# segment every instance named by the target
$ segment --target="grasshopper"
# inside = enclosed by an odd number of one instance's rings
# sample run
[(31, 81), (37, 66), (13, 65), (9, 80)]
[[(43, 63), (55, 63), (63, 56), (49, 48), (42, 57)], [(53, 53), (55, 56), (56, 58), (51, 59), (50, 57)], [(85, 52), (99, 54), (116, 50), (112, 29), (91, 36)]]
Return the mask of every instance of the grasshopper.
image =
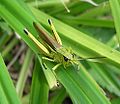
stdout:
[[(52, 34), (53, 32), (54, 37), (52, 37), (49, 35), (48, 34), (48, 33), (41, 28), (40, 25), (35, 22), (33, 22), (33, 25), (37, 31), (41, 39), (45, 42), (46, 46), (45, 46), (38, 41), (25, 27), (24, 31), (28, 36), (28, 37), (32, 39), (38, 47), (42, 50), (44, 55), (46, 56), (44, 57), (43, 58), (43, 59), (58, 63), (53, 69), (55, 69), (58, 67), (56, 66), (62, 65), (66, 68), (67, 66), (77, 64), (79, 68), (79, 60), (86, 60), (83, 58), (81, 58), (76, 55), (70, 48), (66, 48), (62, 46), (62, 42), (51, 20), (52, 19), (48, 19), (48, 22), (52, 30)], [(88, 59), (95, 59), (93, 58), (85, 58)], [(100, 58), (105, 58), (103, 57), (97, 57)]]

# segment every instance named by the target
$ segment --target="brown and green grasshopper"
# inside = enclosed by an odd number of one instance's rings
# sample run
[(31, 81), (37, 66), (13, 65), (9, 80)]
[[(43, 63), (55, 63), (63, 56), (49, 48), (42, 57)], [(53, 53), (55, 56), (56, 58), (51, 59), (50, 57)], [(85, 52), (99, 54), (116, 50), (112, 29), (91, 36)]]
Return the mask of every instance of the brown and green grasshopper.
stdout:
[(30, 38), (35, 42), (37, 46), (41, 49), (46, 57), (43, 57), (43, 59), (49, 60), (57, 63), (60, 64), (58, 65), (63, 64), (64, 67), (68, 66), (68, 65), (76, 63), (77, 64), (76, 60), (77, 61), (78, 60), (76, 55), (75, 55), (71, 49), (63, 47), (62, 44), (61, 40), (51, 20), (49, 19), (48, 18), (48, 23), (49, 23), (53, 33), (54, 34), (54, 38), (49, 36), (45, 31), (43, 31), (37, 23), (33, 22), (33, 24), (36, 30), (38, 31), (39, 35), (43, 41), (48, 45), (45, 46), (49, 47), (49, 49), (47, 48), (38, 41), (27, 29), (24, 29), (24, 31), (29, 37)]
[[(48, 23), (49, 23), (51, 28), (54, 35), (54, 37), (52, 37), (46, 32), (42, 29), (41, 28), (38, 23), (33, 22), (33, 24), (36, 30), (38, 31), (39, 35), (41, 38), (45, 43), (46, 45), (47, 43), (46, 47), (37, 40), (27, 29), (24, 29), (24, 31), (29, 37), (30, 38), (35, 42), (38, 47), (42, 50), (45, 56), (44, 58), (43, 56), (43, 59), (52, 61), (58, 63), (57, 66), (58, 64), (58, 66), (62, 64), (65, 68), (70, 65), (72, 65), (77, 64), (79, 67), (79, 62), (77, 61), (81, 60), (92, 59), (97, 59), (95, 58), (87, 58), (85, 59), (77, 56), (70, 48), (66, 48), (62, 46), (62, 43), (60, 38), (51, 20), (49, 19), (48, 18)], [(102, 58), (104, 57), (100, 57), (98, 58)]]

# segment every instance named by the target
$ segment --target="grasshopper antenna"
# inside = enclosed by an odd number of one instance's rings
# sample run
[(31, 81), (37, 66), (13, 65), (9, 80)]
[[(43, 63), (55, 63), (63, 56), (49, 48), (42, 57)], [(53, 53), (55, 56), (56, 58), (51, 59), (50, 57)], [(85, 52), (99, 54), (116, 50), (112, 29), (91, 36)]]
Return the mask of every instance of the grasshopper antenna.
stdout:
[(76, 59), (76, 61), (88, 60), (101, 59), (106, 59), (106, 57), (94, 57), (84, 58), (80, 57), (82, 58)]

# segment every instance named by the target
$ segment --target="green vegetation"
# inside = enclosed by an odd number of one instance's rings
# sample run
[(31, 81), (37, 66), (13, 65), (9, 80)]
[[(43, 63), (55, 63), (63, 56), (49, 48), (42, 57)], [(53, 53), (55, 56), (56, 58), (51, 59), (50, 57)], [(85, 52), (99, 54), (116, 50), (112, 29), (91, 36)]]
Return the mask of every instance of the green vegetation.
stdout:
[[(88, 2), (92, 0), (63, 0), (44, 0), (0, 0), (0, 104), (65, 104), (118, 104), (120, 100), (120, 56), (119, 48), (120, 40), (120, 29), (119, 31), (120, 23), (120, 10), (120, 0), (93, 0), (95, 2)], [(58, 68), (57, 66), (55, 71), (51, 70), (56, 66), (57, 62), (52, 62), (48, 60), (43, 60), (42, 57), (44, 56), (33, 40), (26, 35), (23, 30), (27, 28), (32, 35), (45, 46), (46, 45), (41, 39), (38, 35), (33, 25), (33, 22), (39, 22), (41, 27), (50, 34), (53, 35), (50, 27), (47, 21), (49, 19), (51, 19), (62, 41), (64, 47), (68, 47), (75, 53), (79, 60), (79, 68), (77, 64), (68, 66), (69, 67), (61, 65)], [(70, 12), (67, 12), (65, 5), (64, 7), (64, 2), (67, 7)]]

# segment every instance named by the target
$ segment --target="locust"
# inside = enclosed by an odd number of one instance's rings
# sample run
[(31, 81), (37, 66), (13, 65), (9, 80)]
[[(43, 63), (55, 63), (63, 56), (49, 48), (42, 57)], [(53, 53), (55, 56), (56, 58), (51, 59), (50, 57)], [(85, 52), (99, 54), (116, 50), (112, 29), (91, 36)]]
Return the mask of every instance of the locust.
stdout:
[[(52, 69), (56, 69), (57, 66), (61, 65), (65, 66), (63, 67), (66, 68), (68, 66), (77, 64), (79, 68), (79, 61), (82, 60), (86, 60), (83, 58), (79, 57), (73, 52), (71, 48), (67, 48), (62, 46), (62, 42), (56, 30), (54, 25), (53, 24), (51, 19), (48, 19), (48, 22), (51, 28), (53, 35), (53, 37), (49, 35), (48, 34), (47, 32), (43, 30), (39, 24), (35, 22), (33, 22), (33, 25), (36, 30), (38, 33), (40, 37), (43, 41), (45, 43), (44, 45), (38, 41), (25, 27), (24, 31), (26, 35), (27, 34), (30, 39), (32, 39), (32, 42), (33, 40), (35, 44), (41, 49), (43, 54), (44, 54), (45, 57), (42, 57), (42, 59), (47, 60), (54, 62), (58, 63), (57, 64), (55, 68)], [(86, 58), (89, 59), (95, 59), (93, 58)], [(100, 57), (103, 58), (105, 57)], [(78, 67), (77, 69), (79, 69)]]

